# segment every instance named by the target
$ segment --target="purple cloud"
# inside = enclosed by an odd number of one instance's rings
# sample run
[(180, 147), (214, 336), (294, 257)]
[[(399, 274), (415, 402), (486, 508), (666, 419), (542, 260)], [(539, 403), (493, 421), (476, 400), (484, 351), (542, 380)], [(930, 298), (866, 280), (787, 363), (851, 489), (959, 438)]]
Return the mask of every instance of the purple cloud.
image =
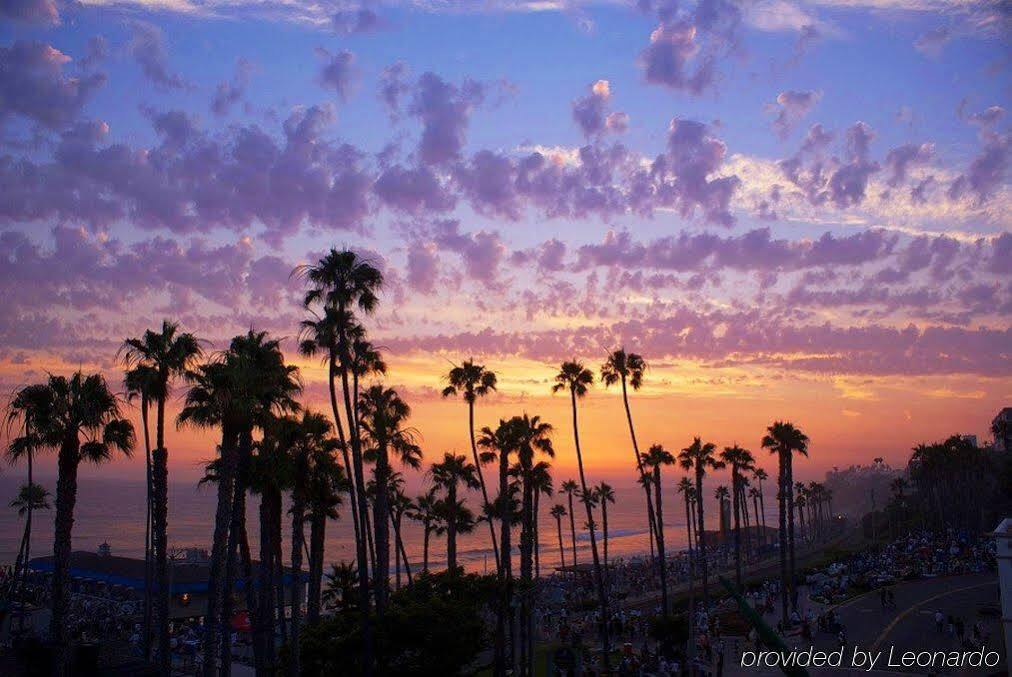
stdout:
[(797, 124), (811, 111), (821, 98), (821, 92), (788, 90), (780, 93), (776, 98), (777, 114), (771, 125), (781, 138), (786, 138)]
[(712, 59), (708, 57), (697, 57), (700, 52), (700, 46), (697, 42), (697, 27), (689, 22), (681, 21), (674, 23), (662, 23), (650, 34), (650, 42), (642, 53), (640, 58), (647, 82), (697, 94), (701, 92), (711, 84), (714, 76)]
[(29, 160), (0, 157), (0, 183), (6, 187), (8, 198), (0, 203), (0, 222), (28, 222), (46, 219), (85, 224), (101, 229), (124, 218), (145, 229), (163, 228), (179, 234), (221, 228), (247, 232), (255, 223), (264, 225), (263, 236), (275, 242), (306, 224), (329, 230), (359, 229), (370, 209), (369, 194), (374, 179), (363, 163), (364, 156), (351, 145), (330, 143), (322, 137), (334, 115), (327, 106), (295, 110), (284, 123), (281, 143), (255, 125), (232, 127), (224, 138), (211, 138), (187, 116), (177, 112), (149, 115), (160, 140), (153, 148), (136, 148), (118, 143), (104, 145), (107, 129), (100, 123), (80, 124), (64, 133), (50, 162), (36, 164)]
[(1012, 135), (993, 132), (986, 128), (981, 132), (981, 152), (972, 159), (966, 171), (955, 179), (950, 185), (948, 195), (950, 199), (957, 200), (969, 194), (977, 205), (987, 202), (1004, 184), (1009, 164), (1009, 154), (1012, 149)]
[(386, 169), (381, 173), (374, 186), (374, 191), (384, 205), (393, 209), (412, 214), (441, 212), (454, 208), (456, 199), (431, 169), (425, 166), (414, 168), (406, 168), (399, 165), (394, 165)]
[(443, 220), (434, 225), (433, 239), (438, 246), (457, 253), (463, 261), (465, 270), (470, 278), (490, 287), (498, 280), (500, 267), (508, 251), (497, 233), (483, 230), (472, 233), (461, 233), (459, 221), (453, 220)]
[(378, 14), (372, 9), (365, 7), (361, 7), (357, 9), (341, 10), (331, 16), (331, 26), (334, 31), (343, 35), (350, 35), (374, 32), (383, 28), (384, 23)]
[(584, 270), (597, 266), (619, 266), (626, 269), (645, 268), (664, 270), (701, 271), (716, 268), (728, 268), (738, 270), (789, 271), (802, 270), (825, 266), (857, 266), (880, 261), (893, 252), (897, 242), (897, 237), (880, 230), (871, 230), (842, 237), (827, 232), (814, 241), (773, 239), (768, 227), (749, 231), (739, 236), (722, 237), (711, 233), (682, 233), (645, 242), (636, 242), (629, 232), (609, 232), (602, 243), (582, 246), (576, 251), (575, 270)]
[(227, 115), (231, 108), (243, 98), (247, 89), (252, 68), (252, 64), (245, 59), (241, 58), (236, 63), (235, 72), (231, 81), (221, 82), (217, 85), (210, 107), (214, 114), (220, 116)]
[(385, 105), (392, 118), (399, 117), (402, 98), (409, 93), (410, 87), (405, 80), (408, 74), (408, 67), (404, 62), (398, 61), (385, 68), (382, 72), (379, 81), (379, 96)]
[(131, 22), (132, 36), (129, 46), (130, 53), (137, 62), (145, 76), (158, 88), (166, 90), (175, 89), (183, 89), (190, 85), (178, 74), (171, 72), (161, 30), (152, 24), (140, 21)]
[(418, 80), (408, 112), (421, 121), (423, 126), (418, 148), (420, 162), (431, 165), (442, 165), (458, 159), (464, 145), (467, 126), (474, 107), (481, 104), (485, 96), (485, 89), (483, 85), (472, 80), (465, 80), (460, 87), (447, 82), (434, 73), (426, 72)]
[(489, 328), (451, 334), (397, 338), (385, 341), (393, 351), (450, 351), (487, 357), (518, 355), (546, 361), (564, 359), (574, 354), (603, 354), (615, 345), (635, 345), (638, 351), (664, 359), (698, 359), (715, 366), (763, 365), (824, 374), (912, 375), (965, 373), (998, 376), (1012, 375), (1009, 347), (1012, 343), (1012, 329), (955, 328), (932, 325), (920, 329), (912, 325), (900, 328), (870, 322), (861, 326), (835, 326), (828, 324), (807, 324), (751, 310), (707, 312), (678, 306), (661, 310), (654, 309), (649, 317), (581, 328), (515, 332)]
[(572, 115), (583, 133), (588, 138), (607, 132), (613, 132), (620, 133), (626, 130), (628, 123), (628, 115), (620, 112), (609, 112), (611, 94), (610, 83), (606, 80), (598, 80), (590, 87), (590, 91), (586, 96), (574, 101), (572, 105)]
[(319, 46), (315, 51), (324, 63), (318, 75), (318, 81), (321, 87), (335, 91), (341, 101), (346, 101), (349, 95), (354, 73), (355, 55), (349, 51), (343, 50), (334, 54)]
[(0, 0), (0, 16), (10, 20), (48, 25), (55, 25), (60, 23), (60, 16), (55, 0)]
[(657, 195), (660, 205), (672, 207), (677, 206), (683, 215), (690, 216), (698, 207), (707, 221), (730, 227), (735, 221), (730, 212), (730, 200), (742, 181), (736, 176), (708, 178), (722, 167), (727, 148), (723, 141), (710, 134), (709, 128), (705, 124), (691, 120), (673, 119), (669, 127), (667, 152), (654, 161), (651, 172), (658, 179)]
[(408, 285), (416, 291), (429, 295), (435, 291), (438, 274), (438, 251), (435, 243), (418, 241), (408, 244), (407, 269), (407, 277)]
[(922, 164), (930, 161), (934, 154), (934, 145), (926, 143), (921, 144), (905, 144), (889, 151), (885, 160), (885, 166), (889, 173), (887, 183), (891, 188), (904, 184), (907, 178), (909, 168), (917, 164)]
[(845, 163), (836, 169), (829, 181), (830, 196), (837, 207), (842, 208), (859, 204), (864, 200), (869, 177), (880, 169), (879, 163), (869, 159), (870, 143), (874, 137), (874, 131), (863, 122), (858, 122), (847, 129), (845, 145)]
[(50, 129), (57, 130), (67, 127), (77, 119), (82, 109), (94, 92), (106, 83), (106, 75), (97, 73), (75, 78), (64, 73), (64, 67), (72, 59), (53, 47), (44, 43), (18, 41), (9, 47), (0, 46), (0, 124), (13, 115), (21, 116)]

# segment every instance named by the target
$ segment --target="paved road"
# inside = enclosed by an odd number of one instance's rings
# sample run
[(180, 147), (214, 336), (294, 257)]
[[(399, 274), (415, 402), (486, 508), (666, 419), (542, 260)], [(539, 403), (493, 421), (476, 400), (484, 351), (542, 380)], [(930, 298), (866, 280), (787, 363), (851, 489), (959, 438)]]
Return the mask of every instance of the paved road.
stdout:
[[(892, 646), (897, 657), (905, 651), (943, 650), (952, 651), (959, 649), (957, 639), (937, 633), (934, 618), (935, 610), (963, 618), (969, 636), (972, 625), (981, 617), (977, 614), (981, 606), (998, 602), (998, 584), (995, 574), (973, 574), (962, 576), (928, 579), (897, 584), (893, 589), (896, 599), (896, 609), (883, 609), (878, 591), (853, 599), (835, 608), (847, 630), (848, 648), (845, 654), (845, 663), (849, 662), (855, 645), (863, 650), (882, 651), (882, 657), (875, 670), (809, 669), (810, 674), (829, 677), (836, 675), (905, 673), (927, 674), (924, 668), (882, 668)], [(1001, 655), (1000, 667), (989, 670), (969, 668), (939, 670), (934, 674), (971, 675), (993, 674), (1005, 665), (1005, 653), (999, 619), (985, 616), (985, 627), (991, 638), (987, 646)], [(779, 670), (742, 668), (735, 657), (728, 660), (727, 675), (778, 675)], [(838, 648), (834, 637), (818, 634), (813, 643), (817, 649), (834, 650)], [(790, 644), (803, 648), (800, 638), (790, 638)], [(815, 614), (822, 610), (816, 605), (811, 605)]]

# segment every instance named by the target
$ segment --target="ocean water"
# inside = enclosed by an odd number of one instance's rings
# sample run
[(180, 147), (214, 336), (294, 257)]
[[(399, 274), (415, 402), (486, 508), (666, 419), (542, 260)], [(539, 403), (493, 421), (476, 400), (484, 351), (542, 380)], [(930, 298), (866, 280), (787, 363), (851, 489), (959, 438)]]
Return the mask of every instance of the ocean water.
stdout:
[[(144, 481), (101, 478), (82, 478), (78, 491), (73, 536), (73, 550), (95, 551), (101, 543), (107, 542), (115, 555), (142, 557), (144, 549)], [(214, 486), (197, 487), (194, 482), (174, 482), (169, 486), (169, 540), (171, 548), (210, 547), (216, 500)], [(610, 558), (629, 558), (650, 553), (644, 496), (640, 487), (615, 488), (616, 503), (608, 505)], [(5, 509), (0, 509), (0, 563), (13, 563), (23, 532), (23, 521), (6, 505), (24, 480), (15, 471), (9, 471), (0, 477), (0, 498)], [(473, 533), (458, 535), (458, 561), (470, 571), (494, 571), (494, 556), (490, 546), (487, 524), (480, 524)], [(328, 523), (326, 542), (327, 562), (354, 561), (355, 553), (350, 507), (344, 506), (341, 519)], [(560, 563), (556, 523), (548, 513), (554, 503), (566, 503), (564, 494), (552, 500), (542, 499), (539, 523), (540, 559), (543, 574)], [(670, 554), (685, 548), (686, 538), (683, 502), (672, 486), (664, 497), (666, 548)], [(47, 510), (33, 516), (32, 556), (51, 555), (55, 510)], [(423, 538), (421, 525), (405, 518), (402, 529), (406, 552), (414, 571), (422, 562)], [(582, 526), (586, 521), (583, 507), (576, 502), (578, 562), (591, 562), (589, 535)], [(430, 543), (430, 568), (437, 569), (445, 564), (445, 538), (432, 535)], [(256, 554), (258, 531), (255, 495), (248, 502), (248, 525), (251, 544)], [(572, 564), (568, 517), (563, 517), (563, 539), (566, 549), (566, 563)], [(55, 478), (38, 478), (38, 482), (55, 492)], [(287, 562), (290, 552), (286, 519), (284, 555)], [(708, 506), (714, 529), (716, 525), (716, 505)], [(471, 495), (468, 500), (473, 510), (478, 507), (479, 496)], [(514, 537), (514, 548), (518, 544), (519, 534)]]

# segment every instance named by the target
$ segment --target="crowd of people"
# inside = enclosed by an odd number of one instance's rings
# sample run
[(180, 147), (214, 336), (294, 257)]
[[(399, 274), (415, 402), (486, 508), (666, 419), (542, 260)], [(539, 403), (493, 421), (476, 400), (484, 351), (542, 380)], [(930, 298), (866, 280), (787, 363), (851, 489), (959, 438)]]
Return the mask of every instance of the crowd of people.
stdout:
[[(67, 619), (68, 636), (75, 642), (88, 642), (98, 640), (128, 640), (131, 635), (134, 621), (140, 614), (142, 604), (136, 591), (126, 587), (78, 578), (72, 578)], [(25, 638), (45, 635), (47, 627), (37, 627), (34, 615), (29, 611), (49, 608), (51, 604), (51, 574), (47, 572), (29, 571), (19, 589), (19, 609), (24, 609), (24, 623), (19, 619), (13, 624), (8, 643), (19, 635)], [(0, 576), (0, 589), (13, 589), (10, 568), (6, 568)]]
[[(807, 575), (796, 606), (792, 606), (786, 625), (780, 617), (780, 579), (770, 578), (746, 587), (744, 600), (783, 636), (809, 643), (819, 639), (845, 648), (848, 644), (847, 626), (834, 606), (854, 595), (878, 589), (883, 608), (895, 608), (894, 584), (904, 579), (964, 574), (995, 570), (994, 540), (952, 532), (917, 531), (898, 539), (846, 556)], [(696, 589), (692, 641), (683, 649), (658, 643), (651, 635), (651, 618), (660, 612), (659, 603), (647, 609), (636, 600), (651, 599), (659, 586), (654, 565), (643, 559), (613, 562), (608, 569), (609, 588), (613, 591), (610, 623), (612, 647), (618, 648), (620, 675), (680, 675), (690, 661), (699, 675), (720, 675), (725, 661), (750, 648), (763, 648), (755, 629), (724, 629), (728, 621), (739, 619), (736, 601), (717, 597), (705, 608)], [(591, 601), (593, 590), (589, 572), (559, 572), (542, 580), (538, 617), (539, 638), (558, 644), (583, 647), (596, 639), (600, 615)], [(979, 622), (969, 626), (956, 617), (942, 615), (938, 630), (954, 637), (959, 644), (972, 648), (986, 642), (986, 628)], [(672, 589), (688, 580), (690, 561), (684, 552), (669, 559)], [(711, 575), (727, 569), (727, 553), (716, 549), (712, 554)], [(593, 662), (583, 668), (593, 674), (600, 666)]]
[(995, 568), (994, 540), (988, 539), (972, 539), (965, 535), (948, 530), (944, 532), (916, 531), (875, 548), (870, 548), (844, 558), (808, 575), (806, 581), (811, 592), (812, 599), (822, 604), (838, 603), (854, 595), (901, 581), (921, 578), (981, 572)]

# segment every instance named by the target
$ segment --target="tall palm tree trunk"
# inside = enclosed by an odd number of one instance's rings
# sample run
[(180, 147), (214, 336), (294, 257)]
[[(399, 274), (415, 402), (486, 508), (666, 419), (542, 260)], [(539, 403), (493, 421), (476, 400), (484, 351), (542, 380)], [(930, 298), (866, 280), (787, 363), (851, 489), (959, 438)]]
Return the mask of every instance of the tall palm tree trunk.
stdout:
[(741, 550), (741, 520), (740, 497), (739, 485), (740, 481), (737, 468), (733, 468), (732, 481), (732, 489), (734, 533), (735, 565), (736, 583), (739, 593), (742, 589), (742, 573)]
[[(365, 483), (362, 452), (358, 428), (355, 424), (356, 418), (354, 414), (347, 368), (349, 361), (346, 335), (342, 332), (340, 338), (339, 351), (341, 362), (340, 369), (346, 414), (349, 424), (349, 433), (352, 449), (352, 459), (354, 481), (357, 487), (356, 497), (361, 524), (360, 529), (364, 536), (367, 532), (367, 526), (364, 521), (369, 510), (364, 489)], [(365, 538), (360, 538), (356, 543), (356, 551), (358, 563), (360, 606), (363, 621), (364, 647), (363, 660), (365, 674), (371, 674), (372, 670), (373, 650), (372, 625), (369, 612), (370, 604), (369, 560)], [(344, 314), (344, 307), (339, 310)]]
[(280, 490), (275, 490), (272, 499), (272, 532), (274, 591), (277, 608), (277, 613), (280, 635), (283, 644), (288, 641), (288, 635), (286, 614), (282, 534), (283, 498)]
[(399, 516), (394, 519), (393, 523), (395, 543), (395, 547), (398, 552), (403, 563), (407, 586), (410, 587), (412, 584), (412, 573), (401, 534), (401, 517)]
[(534, 555), (534, 576), (535, 580), (540, 580), (540, 562), (539, 553), (540, 549), (539, 536), (539, 514), (540, 492), (536, 490), (534, 494), (533, 521)]
[(696, 486), (697, 506), (696, 504), (698, 523), (696, 535), (697, 541), (697, 547), (701, 564), (702, 591), (703, 595), (704, 606), (708, 605), (709, 601), (708, 574), (708, 565), (706, 547), (706, 542), (703, 489), (703, 467), (697, 464), (696, 471)]
[(575, 514), (573, 500), (573, 494), (569, 493), (568, 497), (571, 540), (572, 556), (573, 562), (574, 578), (575, 576), (578, 563), (575, 524)]
[(512, 607), (513, 586), (512, 579), (511, 526), (511, 504), (509, 490), (508, 467), (508, 455), (503, 449), (499, 457), (500, 562), (501, 566), (500, 581), (502, 593), (497, 614), (496, 653), (502, 656), (496, 660), (497, 673), (504, 674), (512, 670), (515, 663), (515, 616)]
[(321, 605), (321, 588), (323, 572), (324, 545), (326, 516), (319, 513), (313, 513), (310, 518), (310, 563), (308, 587), (307, 614), (307, 624), (312, 625), (319, 621)]
[(427, 574), (429, 570), (428, 564), (429, 558), (429, 549), (431, 529), (430, 525), (427, 521), (423, 523), (423, 562), (422, 571)]
[(533, 676), (533, 653), (531, 643), (531, 621), (533, 616), (531, 605), (533, 553), (533, 489), (531, 485), (530, 468), (526, 467), (523, 473), (522, 524), (520, 545), (521, 563), (520, 630), (521, 675), (528, 676)]
[(231, 659), (230, 634), (229, 627), (233, 610), (233, 595), (236, 588), (236, 575), (240, 564), (242, 565), (243, 581), (247, 610), (253, 630), (253, 644), (255, 659), (261, 654), (262, 648), (259, 642), (260, 635), (256, 632), (258, 611), (252, 578), (247, 530), (246, 503), (247, 485), (252, 457), (252, 431), (244, 428), (238, 435), (238, 466), (235, 479), (231, 512), (231, 522), (228, 540), (228, 556), (225, 572), (225, 594), (223, 606), (223, 622), (221, 626), (222, 672), (229, 675)]
[(217, 671), (217, 659), (219, 655), (219, 643), (223, 626), (230, 619), (223, 619), (221, 613), (225, 595), (225, 569), (233, 500), (233, 488), (238, 461), (235, 436), (225, 424), (222, 435), (221, 452), (221, 466), (218, 473), (217, 492), (217, 500), (209, 572), (207, 610), (204, 629), (204, 656), (203, 673), (205, 677), (214, 677)]
[[(486, 485), (481, 467), (482, 467), (477, 449), (475, 433), (474, 412), (474, 401), (468, 401), (469, 421), (469, 435), (473, 459), (482, 494), (483, 506), (484, 514), (488, 515), (491, 514), (489, 510), (490, 503)], [(487, 520), (497, 571), (499, 570), (500, 562), (500, 555), (494, 526), (492, 520)]]
[(686, 520), (687, 536), (687, 545), (689, 553), (691, 559), (693, 551), (693, 514), (691, 502), (689, 494), (686, 492), (685, 499)]
[(689, 560), (689, 604), (688, 608), (689, 632), (690, 640), (687, 644), (687, 657), (691, 664), (694, 657), (695, 643), (694, 639), (696, 635), (695, 630), (695, 559), (693, 549), (693, 532), (694, 514), (693, 503), (687, 490), (685, 494), (686, 519), (688, 534)]
[(261, 652), (257, 658), (255, 666), (258, 677), (271, 674), (274, 663), (274, 640), (275, 624), (273, 594), (273, 567), (274, 551), (271, 536), (271, 498), (266, 490), (261, 498), (259, 510), (259, 567), (257, 573), (257, 593), (258, 603), (257, 622), (255, 631), (259, 636)]
[(291, 634), (289, 670), (290, 677), (299, 677), (301, 673), (301, 654), (300, 639), (302, 620), (303, 586), (302, 579), (302, 569), (303, 549), (305, 540), (304, 535), (305, 503), (300, 491), (295, 491), (293, 496), (292, 517), (291, 562), (292, 575), (291, 592)]
[(601, 503), (603, 538), (603, 561), (605, 577), (607, 581), (609, 574), (609, 540), (608, 525), (607, 502), (603, 497)]
[(400, 590), (401, 586), (401, 561), (398, 544), (397, 532), (397, 528), (394, 516), (391, 513), (390, 521), (394, 536), (394, 558), (395, 580), (395, 590)]
[(565, 550), (563, 542), (562, 531), (561, 515), (556, 516), (557, 528), (558, 539), (559, 545), (561, 566), (565, 569)]
[(152, 477), (152, 454), (149, 424), (149, 406), (147, 395), (142, 394), (140, 406), (144, 440), (145, 454), (145, 493), (146, 497), (145, 542), (145, 558), (143, 608), (142, 614), (143, 652), (146, 661), (150, 661), (152, 646), (152, 580), (153, 576), (152, 523), (152, 502), (153, 498)]
[(381, 615), (385, 613), (389, 596), (390, 545), (389, 536), (389, 496), (388, 489), (389, 469), (386, 446), (382, 444), (378, 450), (375, 472), (376, 491), (374, 499), (374, 512), (376, 559), (376, 567), (374, 571), (374, 580), (377, 614)]
[(778, 493), (779, 531), (778, 545), (780, 558), (781, 580), (781, 589), (780, 593), (781, 601), (782, 623), (786, 627), (788, 620), (788, 597), (789, 589), (787, 543), (787, 491), (784, 485), (787, 480), (786, 462), (781, 452), (779, 460), (779, 489)]
[(337, 371), (335, 349), (331, 349), (328, 361), (328, 375), (329, 396), (337, 434), (341, 449), (350, 500), (352, 508), (353, 523), (356, 546), (362, 539), (360, 510), (357, 498), (359, 489), (356, 484), (355, 475), (353, 471), (348, 441), (345, 435), (344, 427), (341, 419), (337, 397), (335, 379)]
[(662, 609), (662, 617), (667, 618), (670, 611), (667, 575), (667, 567), (663, 526), (663, 513), (660, 466), (656, 465), (653, 470), (653, 485), (656, 499), (653, 506), (655, 513), (655, 524), (657, 528), (657, 542), (658, 564), (660, 578)]
[(787, 507), (788, 531), (789, 563), (790, 601), (792, 610), (797, 610), (796, 574), (794, 508), (792, 457), (788, 455), (785, 460), (786, 468), (786, 480), (785, 485), (787, 500)]
[[(626, 377), (624, 372), (621, 377), (621, 383), (624, 407), (633, 448), (636, 465), (641, 478), (644, 473), (644, 469), (640, 455), (628, 398)], [(653, 547), (657, 537), (658, 530), (656, 524), (655, 510), (653, 505), (649, 486), (644, 484), (644, 493), (647, 507), (648, 525), (648, 529), (651, 541), (651, 551), (653, 551)]]
[(72, 534), (77, 491), (77, 478), (80, 445), (76, 432), (63, 439), (58, 457), (58, 472), (54, 543), (54, 566), (52, 584), (52, 612), (50, 622), (50, 637), (58, 646), (57, 664), (62, 668), (65, 664), (66, 654), (65, 645), (68, 639), (66, 631), (69, 597), (69, 572), (72, 547)]
[[(15, 574), (15, 585), (17, 585), (17, 598), (19, 602), (19, 635), (24, 633), (25, 615), (24, 611), (26, 588), (31, 557), (31, 544), (33, 520), (33, 502), (29, 501), (27, 509), (25, 527), (23, 539), (23, 561), (19, 577), (16, 569)], [(27, 468), (28, 484), (30, 488), (34, 488), (33, 457), (34, 453), (30, 450), (27, 454)]]
[(739, 477), (739, 484), (741, 485), (738, 491), (740, 509), (742, 516), (742, 520), (744, 528), (744, 534), (746, 561), (750, 561), (752, 554), (752, 536), (750, 528), (750, 520), (748, 502), (743, 478)]
[(601, 615), (600, 633), (603, 647), (603, 665), (606, 673), (610, 671), (610, 646), (609, 642), (610, 620), (608, 609), (608, 603), (599, 556), (595, 532), (593, 514), (591, 506), (591, 496), (585, 475), (579, 438), (576, 396), (575, 391), (571, 390), (571, 400), (575, 447), (577, 456), (582, 493), (582, 501), (585, 507), (590, 538), (594, 575)]
[(152, 529), (155, 560), (154, 571), (156, 582), (155, 614), (157, 621), (157, 662), (159, 673), (164, 677), (168, 677), (171, 671), (171, 654), (169, 640), (169, 608), (170, 598), (167, 543), (168, 483), (167, 451), (164, 438), (165, 410), (165, 394), (168, 378), (167, 374), (161, 374), (161, 392), (156, 402), (156, 444), (152, 454), (152, 486), (153, 490)]
[(760, 532), (758, 540), (760, 544), (764, 544), (766, 536), (765, 531), (765, 524), (763, 518), (763, 524), (760, 524), (760, 506), (758, 493), (753, 498), (753, 502), (754, 512), (756, 516), (755, 520), (757, 529)]

